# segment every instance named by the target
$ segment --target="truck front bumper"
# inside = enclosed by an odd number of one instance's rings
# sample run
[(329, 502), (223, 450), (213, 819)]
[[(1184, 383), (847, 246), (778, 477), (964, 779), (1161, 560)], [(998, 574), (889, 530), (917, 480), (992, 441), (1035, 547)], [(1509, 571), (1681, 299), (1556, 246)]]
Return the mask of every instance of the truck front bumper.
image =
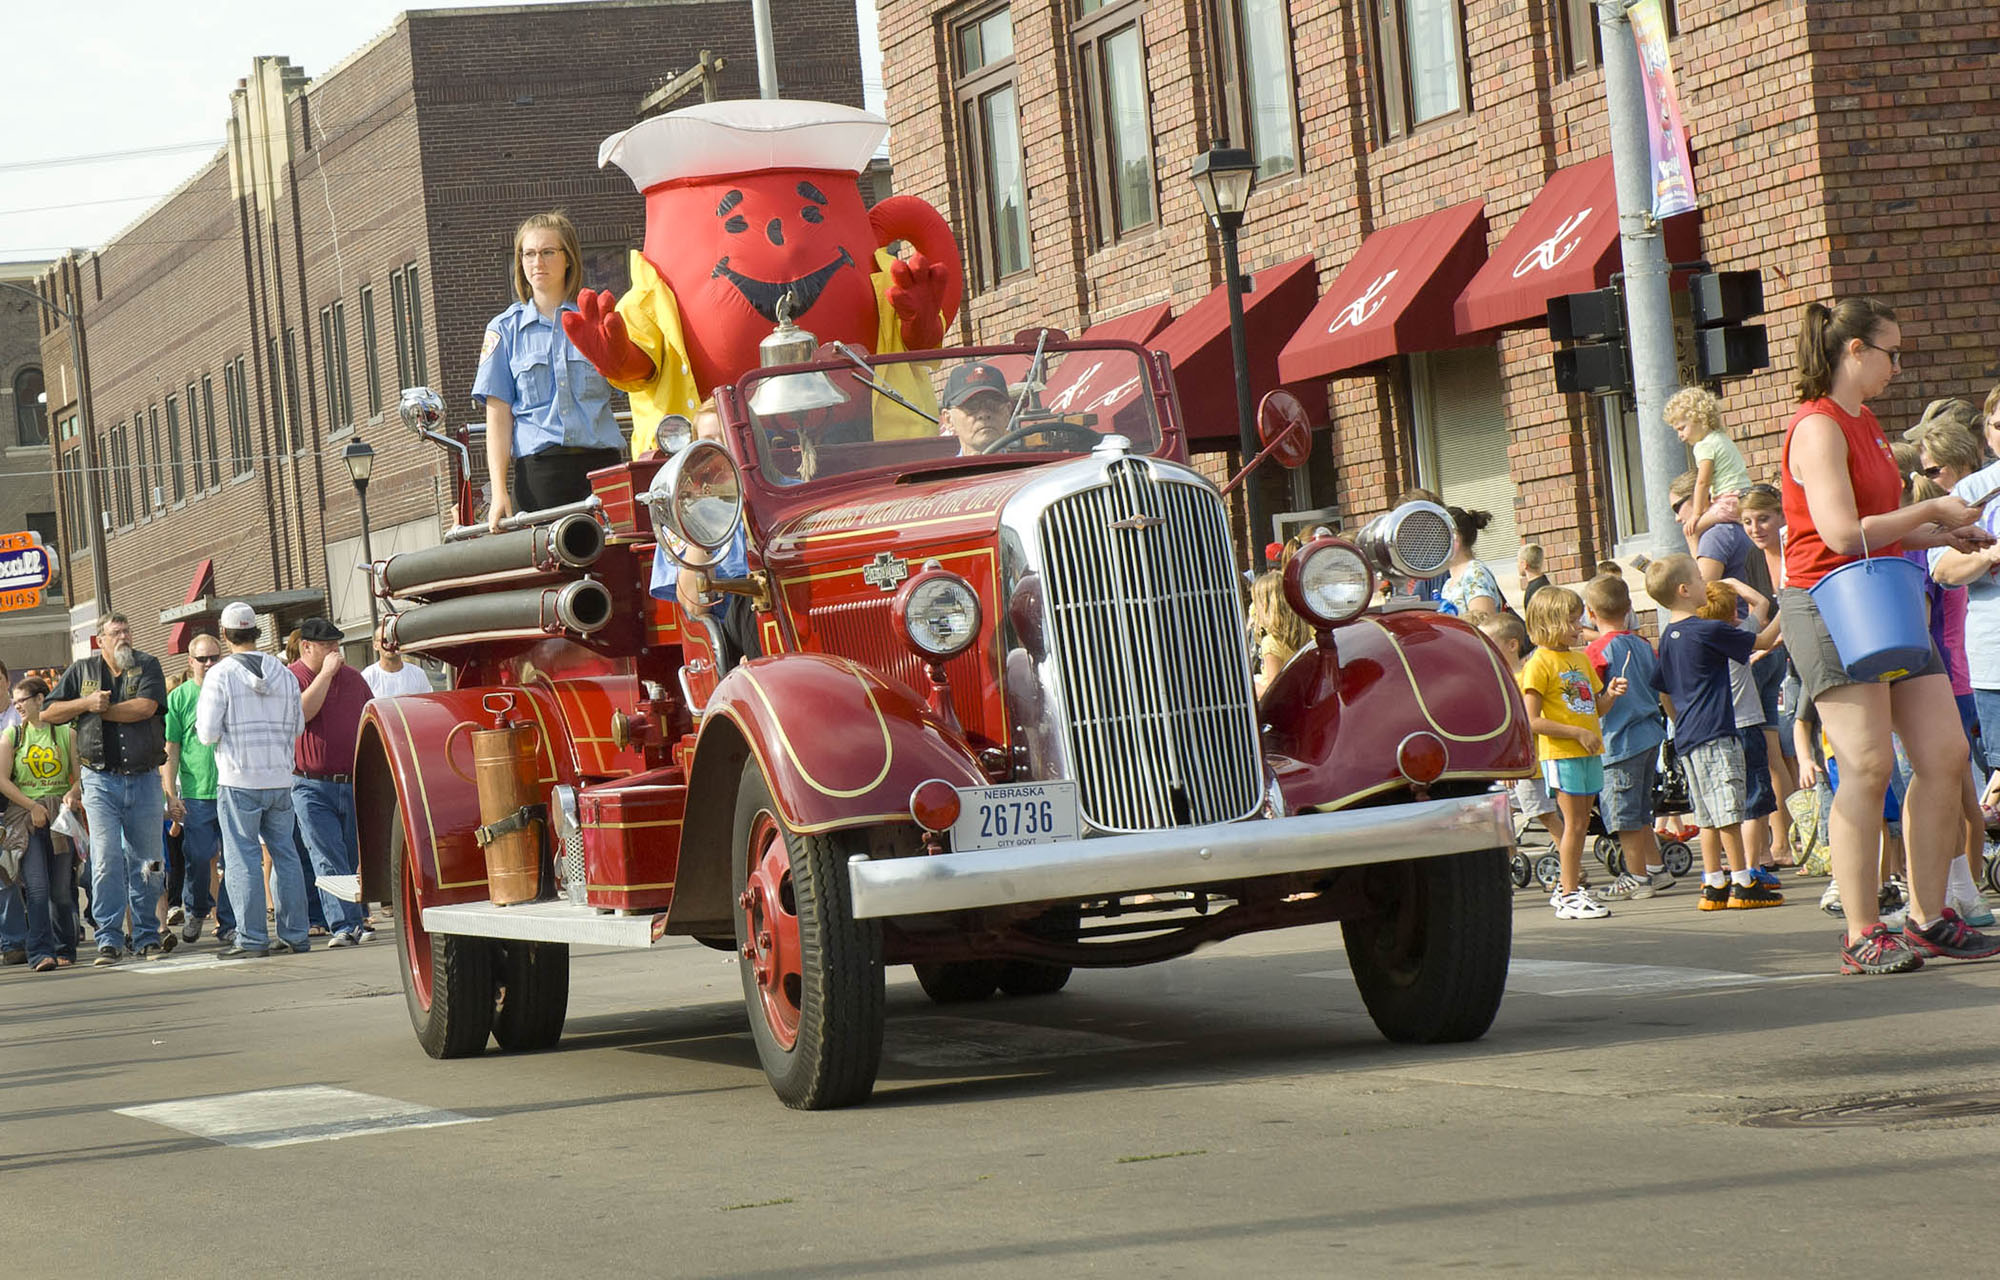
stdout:
[(848, 862), (852, 907), (857, 918), (903, 916), (1044, 901), (1088, 899), (1273, 875), (1321, 870), (1513, 846), (1508, 794), (1494, 792), (1472, 796), (1068, 841), (971, 852), (879, 860), (857, 855)]

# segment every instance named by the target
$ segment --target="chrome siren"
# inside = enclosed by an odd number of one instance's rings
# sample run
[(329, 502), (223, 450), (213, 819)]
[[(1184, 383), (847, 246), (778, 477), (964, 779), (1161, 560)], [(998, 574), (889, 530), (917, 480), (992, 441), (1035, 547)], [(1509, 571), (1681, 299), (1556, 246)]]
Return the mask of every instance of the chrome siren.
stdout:
[(1450, 559), (1454, 538), (1453, 523), (1444, 508), (1427, 501), (1408, 502), (1366, 523), (1355, 540), (1378, 569), (1406, 578), (1429, 578), (1442, 571)]

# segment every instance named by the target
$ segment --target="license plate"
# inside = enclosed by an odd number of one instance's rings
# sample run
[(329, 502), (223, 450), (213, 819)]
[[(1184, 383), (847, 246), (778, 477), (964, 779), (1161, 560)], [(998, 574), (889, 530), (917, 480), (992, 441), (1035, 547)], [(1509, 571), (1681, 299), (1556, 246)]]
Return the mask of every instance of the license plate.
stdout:
[(952, 829), (953, 851), (969, 851), (1074, 840), (1080, 835), (1075, 783), (1068, 780), (958, 789), (961, 804), (960, 815)]

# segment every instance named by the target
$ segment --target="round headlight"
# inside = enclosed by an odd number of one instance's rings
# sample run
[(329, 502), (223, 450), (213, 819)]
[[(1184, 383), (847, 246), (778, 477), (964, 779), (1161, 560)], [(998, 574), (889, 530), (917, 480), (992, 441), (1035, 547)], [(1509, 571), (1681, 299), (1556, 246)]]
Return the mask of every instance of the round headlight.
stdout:
[(904, 641), (923, 656), (936, 659), (950, 658), (968, 648), (979, 634), (981, 616), (980, 601), (968, 581), (931, 563), (899, 587), (891, 613)]
[(1287, 597), (1294, 609), (1314, 625), (1329, 626), (1347, 621), (1365, 611), (1373, 597), (1374, 574), (1363, 554), (1353, 545), (1337, 539), (1323, 537), (1302, 547), (1286, 570), (1285, 583)]
[(664, 453), (676, 454), (684, 450), (695, 437), (691, 422), (687, 417), (679, 414), (668, 414), (662, 418), (656, 429), (656, 444)]
[(714, 554), (727, 545), (739, 522), (742, 509), (741, 476), (728, 452), (715, 441), (699, 440), (688, 445), (665, 465), (642, 498), (651, 514), (656, 531), (666, 531), (685, 544)]

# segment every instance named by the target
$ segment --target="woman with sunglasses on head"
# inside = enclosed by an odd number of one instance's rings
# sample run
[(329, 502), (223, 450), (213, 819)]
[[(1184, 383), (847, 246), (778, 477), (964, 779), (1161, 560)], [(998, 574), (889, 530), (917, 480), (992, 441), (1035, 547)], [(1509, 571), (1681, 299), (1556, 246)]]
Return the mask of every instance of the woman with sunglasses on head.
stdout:
[[(1956, 849), (1958, 788), (1969, 759), (1942, 659), (1934, 650), (1920, 667), (1888, 683), (1858, 682), (1849, 676), (1810, 590), (1836, 569), (1864, 558), (1900, 556), (1906, 549), (1944, 547), (1971, 552), (1993, 541), (1976, 527), (1980, 508), (1954, 496), (1902, 505), (1902, 477), (1868, 401), (1884, 392), (1901, 365), (1902, 335), (1893, 310), (1879, 300), (1864, 298), (1804, 307), (1797, 344), (1799, 406), (1785, 429), (1780, 487), (1788, 533), (1785, 554), (1786, 586), (1779, 594), (1784, 633), (1807, 698), (1812, 700), (1843, 776), (1828, 823), (1834, 870), (1848, 927), (1840, 962), (1845, 973), (1894, 973), (1919, 968), (1927, 957), (1977, 958), (2000, 953), (2000, 942), (1971, 928), (1945, 903), (1947, 871)], [(1879, 920), (1881, 801), (1893, 768), (1892, 731), (1901, 739), (1913, 769), (1903, 813), (1913, 901), (1907, 927), (1898, 937)]]
[(471, 397), (485, 414), (487, 459), (491, 488), (489, 527), (497, 528), (508, 515), (575, 503), (592, 495), (587, 473), (622, 462), (625, 443), (611, 409), (611, 386), (565, 335), (560, 313), (573, 310), (583, 280), (580, 247), (574, 224), (560, 211), (529, 216), (515, 232), (512, 277), (517, 301), (488, 324)]
[(10, 688), (10, 708), (19, 718), (0, 733), (0, 794), (7, 802), (0, 839), (10, 854), (19, 853), (19, 874), (26, 910), (26, 938), (29, 961), (35, 972), (46, 972), (75, 962), (79, 936), (73, 857), (69, 841), (49, 829), (62, 804), (81, 810), (81, 792), (72, 726), (45, 723), (40, 716), (50, 687), (38, 678), (25, 677)]

